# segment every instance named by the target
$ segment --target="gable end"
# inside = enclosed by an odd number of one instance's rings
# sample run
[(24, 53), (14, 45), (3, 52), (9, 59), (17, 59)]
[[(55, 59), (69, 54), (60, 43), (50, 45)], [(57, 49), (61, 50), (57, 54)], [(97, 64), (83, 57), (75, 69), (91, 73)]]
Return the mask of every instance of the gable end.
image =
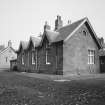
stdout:
[(91, 35), (98, 47), (100, 50), (102, 48), (101, 45), (100, 45), (97, 37), (93, 31), (88, 23), (89, 22), (85, 22), (85, 24), (87, 27), (89, 31), (90, 34), (91, 32)]

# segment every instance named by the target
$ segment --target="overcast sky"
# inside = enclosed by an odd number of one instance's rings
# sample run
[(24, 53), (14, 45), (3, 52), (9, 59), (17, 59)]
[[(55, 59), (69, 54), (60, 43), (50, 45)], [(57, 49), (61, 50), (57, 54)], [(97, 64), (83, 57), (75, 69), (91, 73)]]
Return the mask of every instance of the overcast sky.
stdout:
[(72, 20), (70, 21), (73, 22), (85, 17), (88, 17), (96, 33), (99, 37), (103, 36), (105, 39), (105, 11), (105, 0), (0, 0), (0, 44), (4, 44), (7, 45), (8, 40), (11, 40), (13, 43), (13, 47), (17, 49), (19, 45), (20, 40), (29, 40), (29, 38), (32, 34), (32, 36), (37, 35), (35, 36), (39, 35), (40, 32), (43, 32), (43, 26), (46, 20), (47, 22), (48, 20), (49, 26), (50, 24), (53, 30), (54, 27), (54, 22), (58, 14), (61, 15), (64, 25), (66, 25), (68, 20)]

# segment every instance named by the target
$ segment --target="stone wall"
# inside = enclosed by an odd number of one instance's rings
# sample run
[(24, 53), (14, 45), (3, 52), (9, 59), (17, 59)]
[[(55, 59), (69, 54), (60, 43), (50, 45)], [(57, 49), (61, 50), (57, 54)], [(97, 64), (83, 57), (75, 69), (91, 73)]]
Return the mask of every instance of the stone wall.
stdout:
[[(92, 31), (88, 30), (88, 29), (85, 24), (75, 33), (75, 34), (70, 37), (68, 41), (64, 43), (64, 47), (63, 52), (64, 52), (63, 57), (64, 61), (63, 59), (63, 66), (64, 74), (86, 74), (99, 73), (100, 67), (98, 52), (98, 47), (95, 41), (92, 36), (94, 34), (90, 32)], [(88, 64), (88, 50), (90, 49), (95, 50), (95, 64)], [(83, 32), (84, 30), (86, 33), (86, 34)]]

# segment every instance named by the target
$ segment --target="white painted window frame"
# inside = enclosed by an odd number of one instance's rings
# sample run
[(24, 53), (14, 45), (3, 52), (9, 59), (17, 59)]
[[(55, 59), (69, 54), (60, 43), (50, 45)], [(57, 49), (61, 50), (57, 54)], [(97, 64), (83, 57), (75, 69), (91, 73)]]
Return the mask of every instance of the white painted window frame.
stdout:
[(88, 64), (95, 64), (95, 50), (90, 50), (89, 48), (88, 53)]
[(30, 65), (29, 62), (30, 54), (31, 53), (27, 52), (28, 62), (28, 67)]
[(46, 64), (48, 65), (52, 64), (48, 61), (48, 54), (47, 47), (48, 47), (46, 42)]
[(37, 70), (37, 49), (35, 53), (35, 58), (36, 68)]
[(22, 65), (24, 65), (24, 55), (22, 55)]
[(34, 51), (32, 51), (32, 55), (31, 59), (32, 61), (32, 65), (35, 65), (35, 61), (34, 57), (35, 57)]

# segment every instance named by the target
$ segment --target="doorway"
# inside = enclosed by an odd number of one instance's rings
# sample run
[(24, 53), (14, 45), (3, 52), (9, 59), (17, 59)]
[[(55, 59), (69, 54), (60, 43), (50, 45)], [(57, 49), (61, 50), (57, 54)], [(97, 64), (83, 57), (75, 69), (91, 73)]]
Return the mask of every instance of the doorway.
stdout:
[(105, 56), (100, 56), (100, 71), (101, 73), (105, 73)]

